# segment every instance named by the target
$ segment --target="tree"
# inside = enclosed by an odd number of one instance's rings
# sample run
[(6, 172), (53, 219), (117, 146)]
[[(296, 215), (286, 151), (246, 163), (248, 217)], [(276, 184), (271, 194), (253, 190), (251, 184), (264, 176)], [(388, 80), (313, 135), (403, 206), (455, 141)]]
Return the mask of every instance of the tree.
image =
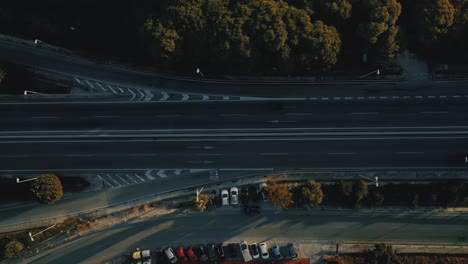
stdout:
[(375, 244), (373, 250), (366, 250), (364, 251), (366, 262), (366, 263), (373, 264), (400, 264), (401, 262), (393, 249), (391, 245), (381, 244)]
[(369, 199), (371, 204), (375, 206), (382, 206), (384, 201), (384, 197), (382, 193), (375, 189), (372, 189), (369, 193)]
[(32, 185), (31, 190), (34, 195), (40, 202), (49, 204), (53, 204), (61, 198), (63, 194), (63, 188), (61, 183), (59, 179), (56, 175), (52, 174), (43, 174), (36, 179)]
[(196, 198), (195, 196), (194, 201), (194, 202), (197, 209), (201, 212), (202, 212), (206, 211), (208, 203), (210, 202), (210, 198), (207, 195), (203, 194), (199, 194), (199, 198), (197, 203)]
[(4, 69), (0, 68), (0, 86), (1, 86), (6, 76), (6, 73)]
[(351, 182), (340, 181), (337, 185), (337, 191), (338, 201), (343, 205), (347, 206), (351, 206), (351, 199), (353, 190), (353, 186)]
[(269, 199), (273, 204), (276, 207), (280, 209), (284, 209), (288, 207), (292, 204), (293, 204), (292, 194), (289, 189), (289, 187), (285, 184), (278, 184), (274, 181), (268, 181), (267, 183), (266, 190)]
[(321, 184), (320, 184), (313, 180), (308, 180), (301, 188), (302, 199), (311, 206), (316, 206), (321, 204), (324, 196), (321, 188)]
[(355, 207), (360, 207), (361, 203), (363, 200), (368, 194), (368, 187), (367, 183), (363, 180), (358, 181), (360, 182), (355, 183), (355, 184), (353, 187), (353, 193), (354, 203)]
[(321, 20), (329, 22), (335, 22), (347, 19), (351, 17), (352, 9), (352, 5), (346, 0), (330, 0), (324, 1), (308, 0), (304, 0), (304, 2), (311, 15), (312, 16), (316, 17)]
[(18, 254), (22, 251), (24, 247), (23, 243), (22, 243), (17, 240), (11, 240), (11, 241), (7, 243), (5, 247), (4, 254), (7, 258), (14, 258), (18, 257)]
[(432, 40), (438, 39), (442, 35), (447, 33), (450, 26), (454, 23), (455, 11), (454, 7), (449, 0), (430, 0), (426, 6), (422, 10), (422, 16), (423, 30), (429, 37)]

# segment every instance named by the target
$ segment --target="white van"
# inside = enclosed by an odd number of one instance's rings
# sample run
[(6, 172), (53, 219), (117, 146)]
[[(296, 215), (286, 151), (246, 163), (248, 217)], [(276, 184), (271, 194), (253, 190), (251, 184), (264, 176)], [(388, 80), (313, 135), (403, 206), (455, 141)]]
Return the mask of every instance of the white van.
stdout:
[(246, 241), (243, 241), (239, 243), (240, 250), (244, 260), (246, 262), (252, 261), (252, 257), (249, 251), (248, 245)]

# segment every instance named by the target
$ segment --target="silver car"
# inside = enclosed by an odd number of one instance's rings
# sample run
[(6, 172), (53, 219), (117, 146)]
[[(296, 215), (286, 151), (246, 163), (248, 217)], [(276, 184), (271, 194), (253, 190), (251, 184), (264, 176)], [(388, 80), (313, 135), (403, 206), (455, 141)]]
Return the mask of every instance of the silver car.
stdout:
[(231, 187), (230, 192), (230, 203), (233, 205), (237, 205), (238, 203), (238, 188), (236, 187)]

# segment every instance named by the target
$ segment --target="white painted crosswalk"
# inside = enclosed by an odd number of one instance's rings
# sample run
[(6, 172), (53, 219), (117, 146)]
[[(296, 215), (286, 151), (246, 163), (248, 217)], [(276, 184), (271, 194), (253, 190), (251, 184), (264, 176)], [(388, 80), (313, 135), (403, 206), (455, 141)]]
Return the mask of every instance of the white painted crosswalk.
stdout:
[(190, 171), (182, 169), (168, 170), (163, 170), (149, 169), (140, 173), (116, 173), (112, 174), (104, 173), (95, 175), (103, 181), (103, 186), (107, 188), (118, 188), (130, 185), (142, 183), (155, 180), (168, 178), (169, 177), (176, 177), (185, 174), (190, 173)]

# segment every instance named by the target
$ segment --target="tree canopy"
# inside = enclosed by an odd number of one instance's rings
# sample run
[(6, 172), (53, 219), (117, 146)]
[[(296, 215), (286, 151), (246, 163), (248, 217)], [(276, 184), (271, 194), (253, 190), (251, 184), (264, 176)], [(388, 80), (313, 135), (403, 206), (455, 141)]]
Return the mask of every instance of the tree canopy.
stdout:
[(273, 181), (269, 181), (267, 182), (266, 191), (269, 199), (273, 204), (276, 207), (282, 209), (288, 208), (289, 206), (293, 204), (292, 194), (289, 189), (289, 187), (285, 184), (278, 184), (277, 182)]
[(431, 40), (439, 38), (442, 35), (448, 33), (449, 27), (453, 25), (455, 16), (455, 10), (450, 0), (429, 0), (422, 10), (422, 15), (423, 29), (429, 37)]
[(323, 200), (324, 196), (322, 189), (320, 184), (313, 180), (308, 180), (301, 188), (302, 197), (305, 202), (311, 206), (316, 206), (321, 204)]
[(18, 257), (18, 254), (23, 250), (24, 246), (20, 241), (16, 240), (12, 240), (5, 245), (4, 253), (5, 257), (10, 258), (14, 258)]
[(63, 190), (62, 185), (59, 179), (56, 175), (52, 174), (43, 174), (36, 179), (32, 185), (31, 190), (34, 196), (41, 202), (49, 204), (53, 204), (61, 198), (63, 194)]

